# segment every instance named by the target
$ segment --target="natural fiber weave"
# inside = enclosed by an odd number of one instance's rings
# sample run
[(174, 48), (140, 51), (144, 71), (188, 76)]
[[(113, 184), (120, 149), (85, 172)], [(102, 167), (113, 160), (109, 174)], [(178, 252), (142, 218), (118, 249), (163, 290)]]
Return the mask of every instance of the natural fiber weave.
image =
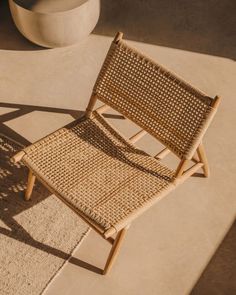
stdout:
[(181, 158), (190, 156), (194, 148), (194, 143), (197, 141), (211, 111), (211, 105), (212, 99), (207, 96), (184, 81), (128, 46), (125, 42), (119, 40), (118, 44), (113, 42), (109, 51), (94, 88), (94, 92), (100, 100), (114, 108), (150, 133)]
[(174, 175), (173, 171), (163, 165), (158, 161), (135, 147), (129, 143), (111, 127), (103, 117), (94, 111), (89, 119), (84, 118), (72, 124), (57, 131), (25, 149), (26, 154), (23, 158), (23, 162), (32, 169), (35, 174), (69, 204), (80, 213), (86, 216), (93, 223), (99, 226), (104, 232), (112, 226), (114, 227), (125, 220), (131, 215), (136, 213), (147, 204), (158, 198), (159, 194), (171, 186)]

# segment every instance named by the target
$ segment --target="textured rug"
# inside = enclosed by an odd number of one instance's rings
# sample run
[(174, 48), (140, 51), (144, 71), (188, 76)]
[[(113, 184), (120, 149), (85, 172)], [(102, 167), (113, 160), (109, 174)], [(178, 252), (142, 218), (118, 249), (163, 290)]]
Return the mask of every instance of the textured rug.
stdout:
[(81, 220), (68, 208), (38, 183), (34, 189), (32, 201), (26, 202), (23, 199), (23, 192), (26, 186), (27, 170), (22, 164), (11, 164), (10, 157), (22, 147), (17, 143), (0, 134), (0, 294), (8, 295), (12, 294), (17, 295), (35, 294), (36, 295), (41, 294), (49, 283), (58, 272), (66, 261), (70, 258), (72, 252), (82, 241), (88, 231), (88, 226)]

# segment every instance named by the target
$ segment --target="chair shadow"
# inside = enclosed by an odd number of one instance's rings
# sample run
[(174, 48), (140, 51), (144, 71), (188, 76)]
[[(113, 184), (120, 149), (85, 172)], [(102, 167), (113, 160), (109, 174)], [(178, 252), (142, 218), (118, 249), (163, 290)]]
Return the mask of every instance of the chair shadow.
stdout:
[(195, 173), (190, 176), (192, 177), (205, 178), (205, 177), (204, 173), (195, 172)]
[(12, 112), (0, 115), (0, 135), (3, 134), (4, 137), (9, 138), (9, 144), (5, 144), (2, 148), (0, 136), (0, 209), (1, 214), (0, 219), (8, 228), (0, 227), (0, 233), (14, 239), (50, 254), (56, 256), (65, 260), (69, 259), (69, 262), (93, 272), (100, 274), (102, 274), (102, 270), (99, 268), (77, 258), (71, 256), (67, 253), (60, 250), (44, 244), (36, 240), (15, 220), (14, 216), (38, 204), (50, 196), (51, 193), (37, 181), (34, 190), (35, 197), (30, 201), (27, 202), (23, 200), (23, 195), (26, 188), (28, 169), (21, 163), (14, 164), (10, 162), (10, 158), (20, 149), (26, 144), (30, 144), (30, 142), (19, 134), (4, 125), (4, 122), (24, 115), (36, 110), (48, 112), (63, 113), (69, 114), (74, 118), (78, 118), (84, 112), (80, 111), (45, 107), (38, 106), (4, 103), (0, 103), (0, 107), (12, 108), (18, 110), (13, 110)]
[(101, 13), (99, 21), (94, 31), (95, 34), (109, 36), (114, 36), (117, 31), (123, 31), (127, 39), (173, 48), (206, 54), (229, 58), (235, 60), (236, 58), (236, 41), (235, 34), (236, 20), (235, 16), (236, 6), (236, 1), (232, 0), (218, 1), (207, 1), (203, 0), (193, 1), (185, 0), (181, 1), (165, 0), (167, 1), (153, 0), (146, 1), (136, 0), (123, 0), (119, 1), (115, 0), (101, 0)]
[(4, 122), (15, 119), (35, 111), (49, 112), (56, 113), (67, 114), (71, 115), (73, 119), (77, 119), (78, 117), (82, 116), (84, 112), (79, 110), (65, 109), (50, 107), (38, 106), (30, 105), (26, 105), (11, 103), (0, 102), (0, 108), (7, 108), (18, 109), (13, 111), (2, 115), (0, 115), (0, 133), (7, 135), (10, 138), (25, 146), (26, 146), (32, 143), (28, 141), (28, 140), (4, 124)]
[[(110, 156), (112, 158), (124, 163), (124, 164), (134, 168), (136, 170), (138, 170), (144, 174), (148, 174), (152, 176), (161, 181), (171, 184), (174, 179), (174, 170), (172, 175), (166, 172), (162, 169), (158, 169), (158, 162), (156, 159), (153, 163), (153, 165), (156, 161), (156, 165), (149, 166), (145, 164), (144, 158), (150, 158), (150, 155), (144, 151), (129, 144), (125, 138), (118, 133), (114, 132), (112, 126), (102, 117), (108, 118), (112, 118), (113, 114), (105, 114), (102, 116), (97, 116), (96, 119), (102, 127), (101, 129), (93, 120), (88, 120), (87, 123), (81, 124), (79, 129), (77, 127), (78, 121), (82, 121), (80, 119), (69, 124), (66, 127), (78, 137), (88, 144)], [(195, 173), (191, 176), (198, 177), (204, 177), (204, 173)], [(115, 119), (124, 119), (124, 117), (115, 115)], [(114, 141), (106, 134), (113, 134)]]
[[(115, 132), (111, 125), (101, 116), (96, 116), (96, 121), (103, 127), (101, 128), (92, 120), (88, 120), (83, 124), (80, 125), (80, 128), (77, 128), (78, 121), (73, 122), (65, 126), (78, 137), (91, 146), (103, 152), (107, 155), (114, 159), (119, 161), (135, 169), (147, 174), (150, 174), (156, 178), (156, 179), (163, 180), (170, 183), (174, 178), (162, 171), (158, 171), (158, 166), (157, 161), (153, 161), (157, 163), (151, 168), (143, 162), (143, 158), (150, 158), (150, 155), (140, 149), (136, 148), (128, 143), (126, 139), (119, 134)], [(112, 134), (115, 141), (110, 138), (108, 134)], [(112, 115), (105, 115), (104, 117), (111, 118)], [(137, 156), (141, 157), (137, 160)]]
[(31, 51), (40, 50), (50, 50), (34, 44), (24, 37), (17, 29), (15, 25), (11, 16), (9, 5), (7, 0), (4, 0), (0, 1), (0, 49), (7, 50)]

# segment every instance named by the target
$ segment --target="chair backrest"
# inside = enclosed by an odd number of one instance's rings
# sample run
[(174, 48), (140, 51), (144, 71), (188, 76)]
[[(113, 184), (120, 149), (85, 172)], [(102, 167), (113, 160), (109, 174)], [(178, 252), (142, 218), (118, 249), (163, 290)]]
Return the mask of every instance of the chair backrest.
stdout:
[(215, 99), (211, 98), (194, 88), (174, 74), (164, 68), (138, 52), (129, 46), (123, 41), (121, 33), (113, 41), (105, 60), (94, 87), (93, 92), (98, 99), (115, 109), (138, 125), (156, 138), (180, 158), (191, 158), (205, 131), (215, 111), (214, 105)]

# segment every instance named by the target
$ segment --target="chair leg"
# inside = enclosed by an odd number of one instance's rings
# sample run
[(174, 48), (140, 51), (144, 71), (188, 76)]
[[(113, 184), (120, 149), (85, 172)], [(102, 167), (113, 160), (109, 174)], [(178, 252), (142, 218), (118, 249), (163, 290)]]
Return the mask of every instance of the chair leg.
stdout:
[(33, 189), (33, 188), (35, 181), (36, 177), (35, 176), (32, 172), (33, 171), (29, 170), (28, 179), (27, 188), (25, 194), (25, 199), (26, 201), (30, 200)]
[(205, 177), (209, 177), (210, 174), (209, 167), (205, 151), (203, 144), (201, 143), (197, 149), (197, 153), (200, 160), (204, 165), (203, 166), (203, 170)]
[(104, 275), (108, 273), (110, 270), (114, 262), (117, 257), (123, 240), (125, 236), (126, 232), (128, 228), (129, 227), (122, 229), (117, 235), (117, 237), (115, 239), (109, 254), (105, 267), (103, 271), (103, 273)]

